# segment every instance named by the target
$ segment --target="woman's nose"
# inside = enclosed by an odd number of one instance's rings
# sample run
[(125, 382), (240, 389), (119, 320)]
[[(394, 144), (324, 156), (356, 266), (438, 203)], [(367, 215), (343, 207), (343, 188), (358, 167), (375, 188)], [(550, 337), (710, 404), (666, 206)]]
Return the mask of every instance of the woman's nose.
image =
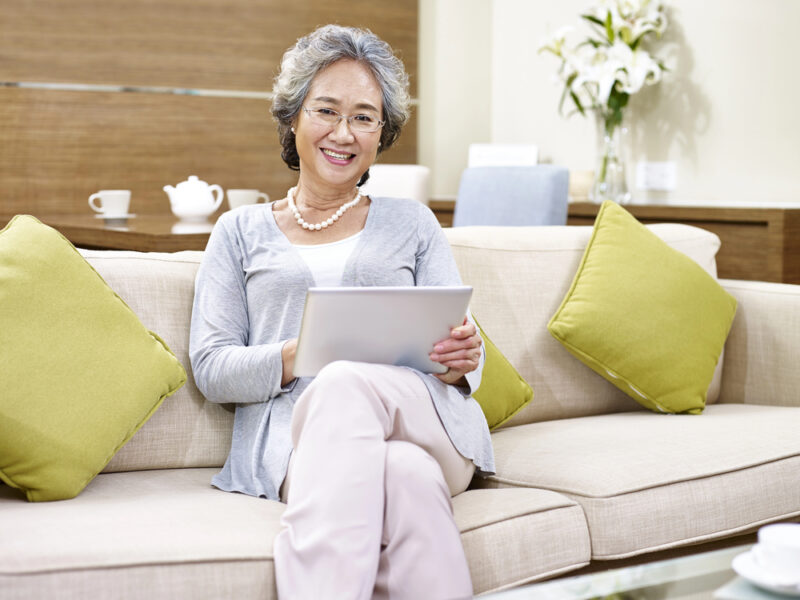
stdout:
[(354, 138), (348, 119), (343, 116), (334, 127), (332, 134), (334, 137), (334, 139), (341, 140), (347, 140), (352, 141)]

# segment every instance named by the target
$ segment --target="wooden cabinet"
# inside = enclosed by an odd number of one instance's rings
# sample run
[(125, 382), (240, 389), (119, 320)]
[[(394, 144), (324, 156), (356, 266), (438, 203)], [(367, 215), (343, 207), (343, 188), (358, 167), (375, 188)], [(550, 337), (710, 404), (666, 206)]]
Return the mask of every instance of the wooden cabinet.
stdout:
[[(686, 206), (670, 205), (625, 205), (627, 209), (641, 222), (647, 224), (665, 222), (683, 223), (703, 228), (720, 236), (722, 244), (717, 256), (718, 276), (723, 278), (757, 280), (800, 284), (800, 208), (782, 208)], [(581, 202), (570, 204), (568, 214), (568, 225), (592, 225), (600, 205)], [(451, 226), (454, 201), (432, 201), (431, 206), (443, 226)]]

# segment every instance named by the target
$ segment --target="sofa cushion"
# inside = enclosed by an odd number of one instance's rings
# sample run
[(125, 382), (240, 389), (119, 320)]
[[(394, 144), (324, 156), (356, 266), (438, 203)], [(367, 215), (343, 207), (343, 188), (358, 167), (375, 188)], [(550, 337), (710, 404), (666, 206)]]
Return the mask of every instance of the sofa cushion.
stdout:
[(703, 415), (658, 415), (643, 411), (551, 421), (503, 429), (493, 434), (497, 474), (484, 482), (488, 486), (534, 487), (560, 492), (582, 504), (592, 537), (593, 559), (615, 559), (722, 537), (752, 529), (768, 522), (798, 516), (800, 508), (800, 408), (727, 404), (708, 405)]
[(496, 591), (555, 576), (584, 566), (589, 563), (591, 552), (588, 529), (581, 507), (563, 495), (544, 490), (518, 488), (499, 490), (468, 490), (452, 499), (455, 518), (460, 531), (469, 566), (475, 594)]
[(592, 236), (567, 295), (548, 324), (548, 331), (576, 358), (647, 408), (656, 412), (699, 413), (704, 409), (708, 389), (736, 311), (736, 301), (717, 281), (686, 255), (669, 247), (618, 204), (606, 200), (599, 210)]
[(0, 546), (0, 587), (3, 597), (26, 598), (52, 597), (63, 598), (276, 598), (272, 560), (272, 546), (284, 504), (214, 489), (209, 482), (216, 469), (176, 469), (100, 474), (79, 497), (68, 501), (35, 506), (17, 501), (0, 487), (0, 526), (5, 541)]
[(59, 500), (76, 496), (163, 402), (187, 381), (185, 370), (162, 340), (144, 327), (133, 311), (122, 301), (61, 234), (30, 216), (17, 216), (0, 233), (0, 378), (3, 388), (0, 398), (0, 479), (24, 492), (30, 501)]
[(513, 366), (502, 354), (483, 329), (478, 323), (485, 351), (485, 361), (479, 388), (472, 394), (480, 406), (485, 416), (490, 430), (496, 429), (512, 418), (533, 399), (533, 391), (529, 384), (522, 378)]
[(721, 395), (723, 402), (792, 406), (800, 406), (800, 371), (796, 349), (800, 347), (800, 321), (798, 310), (800, 303), (800, 285), (738, 280), (720, 280), (721, 284), (738, 300), (737, 317), (734, 321), (726, 346)]
[[(33, 506), (21, 501), (0, 485), (0, 529), (5, 543), (0, 544), (0, 589), (4, 598), (56, 597), (60, 598), (119, 597), (119, 590), (127, 589), (126, 598), (276, 598), (272, 548), (285, 504), (217, 490), (208, 485), (215, 469), (175, 469), (99, 475), (78, 498), (65, 502)], [(590, 553), (588, 533), (582, 510), (575, 502), (557, 493), (539, 490), (515, 489), (511, 490), (471, 490), (453, 498), (454, 512), (468, 559), (476, 593), (503, 588), (561, 573), (588, 564)]]
[[(147, 328), (158, 332), (182, 363), (188, 366), (189, 328), (194, 291), (194, 281), (202, 252), (152, 253), (82, 250), (82, 254), (115, 291), (134, 311)], [(201, 467), (220, 467), (224, 462), (230, 448), (233, 414), (221, 405), (208, 402), (198, 390), (189, 369), (187, 384), (165, 401), (160, 408), (121, 451), (116, 454), (103, 472), (112, 472), (156, 468)]]
[[(491, 335), (493, 341), (535, 391), (536, 398), (508, 422), (506, 426), (543, 420), (633, 410), (640, 407), (631, 398), (589, 369), (582, 368), (547, 331), (547, 323), (559, 306), (570, 286), (592, 233), (592, 227), (564, 226), (560, 227), (462, 227), (445, 230), (463, 280), (474, 287), (471, 308)], [(719, 247), (719, 238), (712, 233), (695, 227), (677, 224), (657, 224), (646, 227), (672, 247), (686, 254), (712, 275), (716, 275), (715, 255)], [(720, 360), (708, 392), (708, 403), (714, 403), (718, 396), (722, 364)]]

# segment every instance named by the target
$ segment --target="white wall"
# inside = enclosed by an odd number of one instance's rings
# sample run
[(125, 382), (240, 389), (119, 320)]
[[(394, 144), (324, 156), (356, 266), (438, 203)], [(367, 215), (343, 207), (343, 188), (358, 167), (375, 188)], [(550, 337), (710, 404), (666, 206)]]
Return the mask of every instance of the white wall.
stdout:
[[(646, 89), (632, 99), (628, 115), (629, 184), (634, 189), (636, 160), (677, 162), (677, 189), (671, 193), (633, 191), (638, 201), (720, 203), (800, 202), (800, 114), (796, 106), (800, 90), (796, 60), (800, 55), (800, 37), (794, 32), (800, 20), (800, 3), (796, 0), (668, 0), (671, 21), (662, 44), (672, 70), (659, 85)], [(434, 75), (427, 80), (420, 108), (421, 115), (436, 116), (420, 133), (420, 159), (434, 169), (433, 197), (455, 197), (459, 172), (466, 166), (466, 148), (471, 141), (525, 142), (538, 144), (541, 159), (567, 166), (576, 177), (594, 167), (596, 148), (594, 124), (577, 115), (569, 119), (559, 116), (557, 109), (561, 88), (552, 81), (558, 65), (556, 57), (535, 52), (541, 37), (569, 23), (584, 31), (578, 14), (590, 4), (590, 0), (491, 0), (460, 2), (452, 0), (420, 0), (421, 44), (420, 64), (432, 64)], [(473, 116), (482, 112), (488, 119), (465, 119), (464, 110), (451, 110), (460, 98)], [(489, 85), (488, 99), (479, 85)]]
[(491, 140), (490, 112), (491, 108), (491, 66), (492, 44), (491, 17), (492, 5), (489, 0), (419, 0), (420, 39), (419, 62), (419, 103), (418, 138), (419, 162), (431, 168), (431, 193), (434, 198), (455, 197), (461, 173), (466, 165), (468, 145), (473, 142), (487, 142)]

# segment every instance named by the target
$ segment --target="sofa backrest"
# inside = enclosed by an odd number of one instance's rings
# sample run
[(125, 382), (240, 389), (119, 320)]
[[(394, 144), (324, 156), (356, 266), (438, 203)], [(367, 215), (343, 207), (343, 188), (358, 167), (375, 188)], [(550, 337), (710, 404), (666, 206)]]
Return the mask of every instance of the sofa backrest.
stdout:
[[(548, 333), (547, 324), (568, 291), (592, 232), (592, 226), (563, 226), (559, 227), (466, 227), (445, 229), (464, 283), (474, 286), (471, 310), (489, 337), (534, 389), (534, 400), (505, 425), (510, 426), (525, 423), (641, 409), (636, 402), (573, 357)], [(668, 244), (692, 258), (711, 275), (716, 277), (715, 255), (721, 243), (716, 235), (700, 228), (677, 224), (659, 224), (647, 226)], [(708, 393), (708, 403), (716, 402), (719, 394), (722, 364), (720, 360)]]
[(195, 277), (203, 252), (149, 253), (81, 250), (82, 254), (112, 288), (128, 305), (148, 329), (156, 333), (164, 340), (186, 369), (188, 376), (187, 383), (173, 395), (169, 397), (128, 443), (111, 460), (103, 472), (138, 470), (154, 468), (214, 467), (223, 465), (229, 451), (233, 418), (233, 413), (220, 405), (207, 402), (194, 383), (188, 355), (189, 331)]
[[(467, 227), (445, 230), (464, 281), (475, 288), (471, 308), (491, 339), (534, 388), (535, 400), (507, 425), (636, 409), (639, 405), (579, 362), (551, 337), (545, 327), (567, 291), (591, 233), (591, 227)], [(232, 408), (206, 401), (193, 381), (188, 353), (190, 320), (196, 274), (203, 252), (150, 253), (81, 250), (88, 261), (139, 317), (145, 326), (162, 337), (187, 370), (188, 382), (165, 402), (108, 464), (104, 472), (158, 468), (217, 467), (223, 464), (229, 451), (233, 418)], [(714, 257), (720, 242), (714, 234), (684, 225), (655, 225), (650, 228), (672, 246), (690, 256), (712, 275), (716, 273)], [(722, 360), (708, 394), (710, 403), (717, 399)]]

